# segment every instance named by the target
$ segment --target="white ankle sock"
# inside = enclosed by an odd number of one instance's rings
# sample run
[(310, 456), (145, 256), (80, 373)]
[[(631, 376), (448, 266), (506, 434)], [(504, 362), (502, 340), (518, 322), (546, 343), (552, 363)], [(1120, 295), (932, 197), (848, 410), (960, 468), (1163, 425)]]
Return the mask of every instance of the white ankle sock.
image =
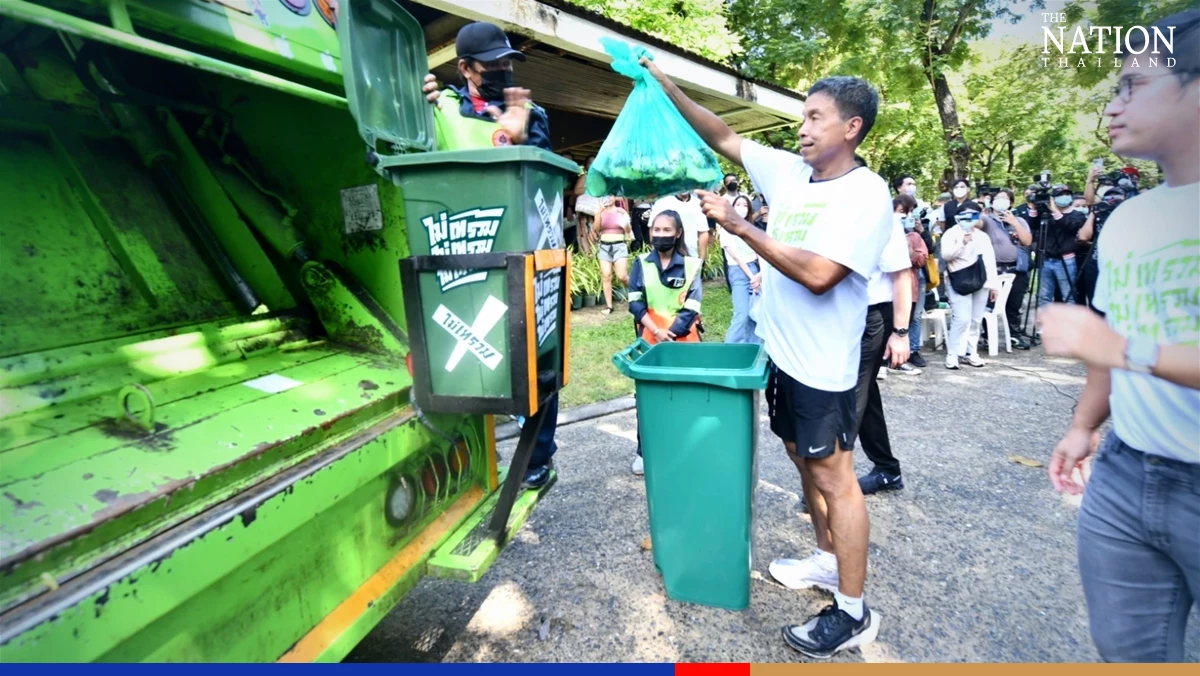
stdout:
[(864, 605), (862, 597), (854, 598), (846, 596), (839, 591), (834, 593), (836, 602), (838, 608), (844, 611), (857, 621), (862, 621), (864, 614)]

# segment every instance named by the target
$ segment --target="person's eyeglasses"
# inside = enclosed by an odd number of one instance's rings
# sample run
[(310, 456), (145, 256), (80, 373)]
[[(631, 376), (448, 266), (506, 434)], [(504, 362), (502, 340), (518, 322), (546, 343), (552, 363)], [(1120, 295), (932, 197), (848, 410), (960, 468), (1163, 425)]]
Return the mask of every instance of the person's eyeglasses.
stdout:
[(1126, 75), (1121, 77), (1112, 91), (1114, 96), (1119, 98), (1123, 102), (1128, 104), (1131, 100), (1134, 86), (1143, 84), (1147, 81), (1173, 75), (1182, 75), (1183, 73), (1175, 72), (1152, 75)]

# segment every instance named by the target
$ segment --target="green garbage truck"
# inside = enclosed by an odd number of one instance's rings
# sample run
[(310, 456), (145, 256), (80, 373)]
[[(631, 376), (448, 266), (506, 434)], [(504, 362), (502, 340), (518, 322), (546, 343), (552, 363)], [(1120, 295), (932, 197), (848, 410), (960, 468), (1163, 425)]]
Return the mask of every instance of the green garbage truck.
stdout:
[[(562, 224), (553, 202), (575, 165), (530, 148), (498, 149), (495, 157), (460, 156), (439, 171), (430, 109), (418, 92), (427, 65), (420, 31), (392, 0), (0, 0), (0, 661), (328, 661), (341, 659), (427, 574), (471, 582), (481, 577), (548, 488), (520, 491), (517, 467), (503, 467), (496, 453), (495, 414), (535, 415), (544, 396), (567, 383), (569, 323), (562, 280), (569, 279), (569, 259), (537, 234)], [(425, 219), (471, 235), (454, 266), (440, 262)], [(495, 229), (517, 228), (529, 235), (474, 241)], [(437, 171), (460, 181), (452, 192)], [(459, 203), (483, 194), (488, 204)]]

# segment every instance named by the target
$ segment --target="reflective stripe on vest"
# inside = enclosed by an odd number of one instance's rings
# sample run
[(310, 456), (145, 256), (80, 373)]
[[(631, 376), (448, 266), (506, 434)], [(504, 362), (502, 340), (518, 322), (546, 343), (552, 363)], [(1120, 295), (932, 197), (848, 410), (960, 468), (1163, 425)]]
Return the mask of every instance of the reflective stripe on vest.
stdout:
[(441, 92), (434, 113), (438, 150), (477, 149), (512, 145), (511, 140), (495, 120), (469, 117), (461, 115), (462, 98), (455, 90), (448, 88)]
[(688, 292), (701, 268), (701, 259), (685, 256), (685, 283), (682, 289), (674, 289), (666, 286), (662, 283), (658, 269), (650, 259), (656, 253), (650, 252), (641, 257), (647, 306), (660, 316), (668, 317), (672, 323), (679, 311), (685, 308), (699, 311), (698, 303), (687, 299)]

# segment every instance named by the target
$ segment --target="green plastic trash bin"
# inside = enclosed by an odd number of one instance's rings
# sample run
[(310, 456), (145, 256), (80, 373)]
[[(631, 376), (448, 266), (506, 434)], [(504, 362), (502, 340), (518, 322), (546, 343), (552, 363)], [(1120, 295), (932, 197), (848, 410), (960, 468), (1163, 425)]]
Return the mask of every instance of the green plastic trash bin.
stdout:
[[(435, 258), (454, 264), (419, 277), (417, 303), (405, 300), (409, 336), (425, 335), (428, 350), (415, 356), (426, 358), (413, 365), (430, 376), (416, 379), (418, 401), (428, 397), (433, 411), (529, 415), (528, 406), (514, 407), (505, 402), (525, 391), (545, 390), (547, 378), (566, 384), (567, 332), (569, 305), (562, 225), (563, 195), (567, 180), (578, 174), (577, 164), (536, 147), (513, 146), (498, 148), (405, 155), (391, 160), (390, 174), (403, 193), (410, 250), (414, 259)], [(561, 255), (561, 265), (535, 269), (526, 294), (511, 294), (511, 270), (485, 267), (481, 263), (498, 254), (549, 250)], [(534, 332), (533, 376), (517, 374), (524, 382), (515, 382), (511, 370), (502, 366), (513, 363), (515, 344), (509, 337), (518, 321)], [(462, 358), (462, 343), (486, 346), (498, 359)]]
[(758, 401), (768, 379), (767, 355), (760, 345), (707, 343), (662, 343), (652, 347), (640, 340), (612, 357), (617, 369), (635, 381), (638, 420), (644, 463), (654, 560), (663, 578), (670, 599), (742, 611), (749, 605), (756, 475), (755, 451), (758, 434)]
[[(416, 399), (423, 409), (440, 412), (531, 414), (545, 395), (567, 383), (568, 277), (562, 226), (565, 187), (581, 170), (574, 162), (550, 152), (525, 145), (433, 153), (436, 134), (434, 113), (420, 88), (428, 69), (425, 40), (419, 23), (393, 0), (345, 0), (339, 5), (338, 32), (348, 104), (366, 146), (366, 162), (401, 189), (411, 259), (405, 259), (405, 308)], [(510, 259), (507, 254), (552, 250), (559, 255), (528, 260)]]

